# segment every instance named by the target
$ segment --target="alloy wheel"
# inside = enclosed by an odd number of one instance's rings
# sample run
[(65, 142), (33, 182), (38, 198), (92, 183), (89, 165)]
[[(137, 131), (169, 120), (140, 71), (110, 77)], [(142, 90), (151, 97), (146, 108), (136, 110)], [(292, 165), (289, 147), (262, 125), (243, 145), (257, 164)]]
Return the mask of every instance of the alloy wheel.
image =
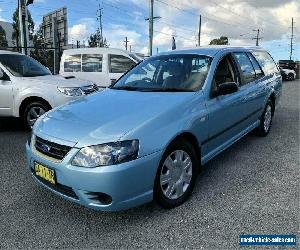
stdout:
[(180, 198), (187, 190), (190, 185), (193, 173), (192, 171), (193, 169), (192, 162), (191, 158), (188, 153), (183, 150), (176, 150), (171, 153), (166, 159), (161, 170), (160, 177), (160, 185), (163, 193), (165, 197), (172, 200)]
[(271, 124), (272, 116), (272, 107), (269, 105), (268, 105), (265, 111), (264, 118), (264, 128), (265, 132), (268, 132)]
[(34, 106), (35, 107), (31, 107), (27, 114), (26, 120), (27, 118), (27, 124), (32, 128), (34, 124), (40, 116), (41, 116), (46, 112), (42, 107), (38, 107)]

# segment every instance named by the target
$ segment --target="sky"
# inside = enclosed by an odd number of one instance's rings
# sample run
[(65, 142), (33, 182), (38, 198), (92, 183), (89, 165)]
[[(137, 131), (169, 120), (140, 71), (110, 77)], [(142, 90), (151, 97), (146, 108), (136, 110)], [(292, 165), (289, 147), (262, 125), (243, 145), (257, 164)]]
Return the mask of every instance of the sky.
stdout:
[[(154, 53), (170, 50), (172, 42), (172, 35), (176, 40), (177, 48), (195, 47), (197, 43), (197, 37), (199, 22), (199, 15), (201, 14), (202, 25), (201, 34), (201, 45), (208, 45), (211, 40), (223, 36), (228, 36), (230, 45), (255, 45), (255, 40), (251, 39), (257, 35), (255, 30), (260, 29), (260, 36), (259, 45), (269, 50), (276, 61), (280, 59), (289, 59), (291, 30), (291, 20), (292, 16), (295, 22), (293, 60), (300, 60), (300, 0), (180, 0), (154, 0), (154, 15), (160, 17), (154, 21), (154, 34), (153, 49)], [(37, 29), (42, 20), (42, 16), (56, 9), (64, 6), (68, 8), (68, 27), (69, 43), (75, 43), (79, 40), (86, 43), (90, 34), (95, 32), (99, 25), (96, 14), (99, 4), (103, 10), (103, 34), (111, 47), (125, 49), (124, 39), (127, 35), (132, 51), (148, 54), (148, 22), (144, 20), (149, 16), (149, 0), (34, 0), (34, 4), (29, 7)], [(17, 5), (17, 0), (0, 0), (0, 21), (12, 22), (12, 15)]]

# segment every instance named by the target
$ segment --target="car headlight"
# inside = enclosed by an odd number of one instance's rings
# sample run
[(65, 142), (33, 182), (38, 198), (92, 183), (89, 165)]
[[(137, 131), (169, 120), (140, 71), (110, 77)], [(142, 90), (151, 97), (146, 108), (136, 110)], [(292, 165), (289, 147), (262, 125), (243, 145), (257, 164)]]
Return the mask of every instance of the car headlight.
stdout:
[(81, 149), (72, 160), (72, 165), (82, 167), (92, 168), (96, 167), (112, 165), (121, 163), (133, 160), (138, 157), (139, 145), (139, 140), (127, 140), (125, 141), (109, 143), (93, 146), (86, 147)]
[(58, 90), (62, 93), (68, 96), (80, 96), (85, 95), (85, 94), (81, 88), (79, 87), (58, 87)]

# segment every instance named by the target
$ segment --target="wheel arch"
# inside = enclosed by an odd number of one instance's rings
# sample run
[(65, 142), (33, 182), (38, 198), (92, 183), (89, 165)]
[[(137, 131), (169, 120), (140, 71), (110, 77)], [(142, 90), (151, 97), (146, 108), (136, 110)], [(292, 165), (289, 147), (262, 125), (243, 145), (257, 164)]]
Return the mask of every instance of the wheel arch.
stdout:
[(165, 149), (165, 150), (173, 143), (178, 140), (185, 140), (191, 143), (195, 150), (198, 157), (199, 164), (199, 168), (201, 164), (201, 148), (199, 142), (197, 138), (193, 133), (186, 131), (177, 135), (170, 141)]
[(24, 113), (26, 107), (31, 103), (36, 102), (40, 102), (48, 106), (50, 110), (51, 108), (52, 110), (52, 108), (49, 102), (44, 99), (44, 98), (36, 96), (32, 96), (25, 98), (21, 103), (19, 109), (19, 114), (20, 118), (23, 114), (23, 111)]
[(269, 97), (269, 98), (267, 99), (271, 101), (273, 106), (272, 115), (274, 115), (276, 103), (276, 97), (274, 92), (272, 92)]

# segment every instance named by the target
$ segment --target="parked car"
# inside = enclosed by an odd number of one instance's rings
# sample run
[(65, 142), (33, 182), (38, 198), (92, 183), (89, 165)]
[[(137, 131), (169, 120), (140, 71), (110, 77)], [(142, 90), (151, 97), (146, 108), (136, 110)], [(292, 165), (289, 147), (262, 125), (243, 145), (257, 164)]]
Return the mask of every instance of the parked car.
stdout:
[(292, 60), (279, 60), (279, 67), (283, 69), (288, 69), (292, 70), (297, 71), (298, 67), (298, 65)]
[(206, 47), (194, 49), (169, 51), (146, 59), (126, 74), (110, 88), (61, 107), (41, 117), (35, 125), (32, 136), (26, 145), (28, 165), (34, 179), (43, 186), (66, 199), (94, 209), (103, 210), (120, 210), (143, 204), (154, 199), (164, 208), (172, 208), (185, 202), (192, 193), (199, 168), (252, 130), (256, 130), (258, 135), (265, 136), (269, 134), (273, 117), (282, 89), (282, 79), (279, 71), (271, 56), (264, 49), (236, 47)]
[(53, 75), (51, 73), (48, 69), (32, 58), (18, 53), (0, 50), (0, 117), (21, 117), (25, 125), (29, 128), (31, 128), (37, 119), (39, 117), (46, 112), (55, 107), (64, 104), (69, 101), (74, 100), (98, 90), (96, 85), (82, 80), (71, 78), (65, 78), (61, 76)]
[(286, 80), (291, 81), (295, 79), (296, 77), (296, 72), (294, 70), (281, 68), (280, 71), (283, 79)]
[(124, 50), (109, 48), (80, 48), (78, 49), (70, 49), (64, 51), (61, 59), (60, 70), (60, 74), (64, 76), (75, 76), (80, 79), (92, 81), (100, 87), (104, 88), (112, 84), (135, 65), (143, 59), (136, 54)]

